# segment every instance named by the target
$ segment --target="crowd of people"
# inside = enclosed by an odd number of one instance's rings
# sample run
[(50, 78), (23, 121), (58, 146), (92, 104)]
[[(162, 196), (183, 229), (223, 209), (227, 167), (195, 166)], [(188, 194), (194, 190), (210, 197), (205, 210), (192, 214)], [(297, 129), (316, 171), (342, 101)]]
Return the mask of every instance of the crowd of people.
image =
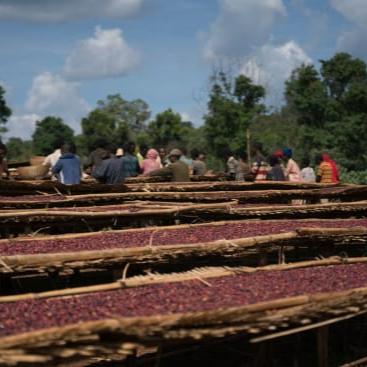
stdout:
[(122, 148), (115, 148), (102, 140), (97, 143), (95, 148), (89, 155), (86, 162), (82, 163), (79, 157), (76, 153), (76, 149), (74, 144), (61, 141), (57, 142), (54, 151), (44, 159), (43, 164), (49, 167), (52, 177), (67, 185), (76, 184), (80, 183), (81, 178), (90, 176), (94, 178), (99, 182), (107, 184), (118, 184), (124, 182), (126, 178), (140, 176), (164, 176), (168, 179), (174, 182), (186, 182), (190, 181), (190, 175), (204, 175), (207, 171), (205, 160), (205, 154), (195, 150), (192, 153), (192, 158), (188, 158), (185, 151), (178, 149), (173, 149), (167, 154), (164, 148), (155, 149), (142, 145), (138, 148), (134, 142), (129, 142)]
[[(164, 148), (155, 149), (144, 145), (137, 147), (134, 142), (129, 142), (122, 148), (113, 147), (103, 140), (97, 142), (95, 148), (83, 162), (77, 154), (75, 144), (61, 140), (56, 142), (53, 152), (46, 157), (42, 165), (49, 167), (49, 175), (54, 179), (68, 185), (80, 183), (82, 178), (92, 177), (99, 182), (107, 184), (116, 184), (123, 183), (126, 178), (140, 176), (163, 176), (173, 182), (190, 182), (190, 175), (204, 176), (208, 172), (205, 160), (205, 154), (195, 149), (191, 153), (191, 158), (188, 157), (186, 150), (172, 149), (168, 154)], [(316, 156), (313, 168), (309, 158), (304, 158), (299, 165), (293, 157), (293, 152), (290, 147), (275, 151), (266, 160), (261, 143), (255, 143), (251, 152), (251, 165), (246, 154), (236, 156), (229, 154), (226, 164), (226, 172), (230, 179), (238, 181), (275, 181), (335, 183), (339, 183), (339, 173), (336, 163), (325, 152)], [(7, 147), (0, 141), (0, 176), (9, 176), (6, 159)]]
[(318, 154), (315, 159), (315, 170), (311, 165), (310, 159), (306, 156), (302, 161), (301, 166), (293, 159), (293, 152), (291, 148), (286, 148), (276, 151), (267, 159), (265, 158), (261, 144), (258, 143), (253, 146), (253, 162), (250, 167), (246, 155), (237, 157), (230, 155), (227, 161), (227, 170), (232, 179), (239, 181), (283, 181), (313, 183), (315, 182), (324, 183), (339, 183), (339, 172), (335, 161), (331, 159), (329, 154), (326, 153)]

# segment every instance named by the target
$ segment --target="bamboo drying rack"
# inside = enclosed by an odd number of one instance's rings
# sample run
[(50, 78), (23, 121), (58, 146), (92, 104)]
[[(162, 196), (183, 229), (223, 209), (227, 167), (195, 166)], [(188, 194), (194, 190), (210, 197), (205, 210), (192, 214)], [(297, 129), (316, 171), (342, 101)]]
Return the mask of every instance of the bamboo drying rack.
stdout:
[[(303, 295), (253, 304), (239, 307), (200, 312), (142, 317), (118, 317), (103, 320), (86, 322), (25, 333), (0, 338), (0, 363), (7, 365), (23, 362), (30, 362), (47, 365), (60, 360), (66, 362), (71, 359), (84, 359), (116, 353), (126, 356), (136, 351), (171, 343), (178, 343), (182, 341), (222, 338), (235, 335), (247, 335), (251, 342), (259, 342), (335, 323), (367, 313), (367, 287), (337, 292), (330, 292), (312, 295)], [(211, 268), (197, 269), (186, 273), (166, 275), (152, 275), (122, 280), (116, 283), (95, 287), (86, 287), (78, 289), (53, 292), (46, 294), (38, 294), (37, 298), (62, 297), (76, 296), (92, 292), (101, 292), (129, 287), (136, 287), (159, 283), (176, 282), (198, 279), (209, 282), (211, 277), (222, 277), (242, 273), (258, 271), (286, 271), (290, 269), (319, 266), (327, 266), (344, 264), (367, 263), (367, 258), (349, 259), (332, 258), (319, 261), (305, 262), (297, 264), (272, 266), (257, 269), (239, 268)], [(30, 299), (36, 295), (28, 295)]]

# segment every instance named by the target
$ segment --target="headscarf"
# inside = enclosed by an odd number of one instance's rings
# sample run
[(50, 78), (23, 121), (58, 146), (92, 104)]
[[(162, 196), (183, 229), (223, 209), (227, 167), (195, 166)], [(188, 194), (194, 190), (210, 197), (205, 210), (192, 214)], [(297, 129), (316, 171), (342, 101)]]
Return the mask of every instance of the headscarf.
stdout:
[(336, 164), (334, 160), (331, 159), (328, 153), (323, 153), (322, 156), (323, 161), (328, 163), (331, 165), (332, 169), (332, 178), (334, 183), (338, 183), (339, 181), (339, 172)]
[(284, 148), (283, 151), (283, 155), (288, 158), (292, 158), (293, 153), (291, 148)]
[(147, 158), (149, 159), (156, 160), (158, 156), (159, 155), (157, 150), (153, 149), (149, 149), (147, 153)]
[(273, 153), (273, 155), (274, 157), (281, 158), (284, 156), (283, 150), (279, 149), (277, 150)]

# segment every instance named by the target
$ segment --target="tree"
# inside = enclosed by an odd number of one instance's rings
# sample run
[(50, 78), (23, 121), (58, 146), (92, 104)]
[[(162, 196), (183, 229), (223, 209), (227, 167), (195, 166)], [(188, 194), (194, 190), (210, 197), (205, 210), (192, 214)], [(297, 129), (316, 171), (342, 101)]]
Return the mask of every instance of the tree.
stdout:
[(33, 146), (32, 141), (24, 141), (19, 138), (13, 137), (8, 140), (8, 141), (6, 145), (7, 147), (7, 157), (9, 161), (26, 161), (30, 159), (32, 157), (33, 153)]
[(54, 151), (56, 143), (62, 139), (66, 141), (73, 141), (74, 137), (74, 132), (69, 126), (64, 123), (62, 119), (57, 117), (51, 116), (47, 116), (42, 120), (36, 122), (36, 128), (32, 136), (33, 140), (34, 148), (35, 153), (41, 155), (47, 155)]
[(101, 100), (97, 102), (97, 108), (102, 111), (106, 113), (115, 119), (116, 127), (117, 130), (121, 129), (124, 130), (127, 128), (135, 134), (139, 132), (144, 130), (146, 126), (145, 123), (149, 119), (150, 115), (149, 107), (147, 103), (140, 99), (129, 101), (123, 99), (120, 94), (108, 95), (106, 101)]
[(160, 113), (157, 114), (154, 120), (149, 123), (147, 131), (149, 136), (150, 136), (151, 144), (156, 147), (166, 147), (170, 143), (174, 144), (179, 143), (183, 141), (183, 137), (184, 129), (188, 127), (187, 124), (183, 123), (181, 117), (180, 113), (175, 113), (172, 109), (168, 109)]
[(363, 60), (356, 58), (354, 59), (349, 53), (338, 53), (329, 60), (320, 60), (321, 66), (321, 73), (329, 95), (333, 99), (340, 100), (343, 96), (350, 88), (353, 83), (366, 82), (367, 76), (366, 65)]
[[(123, 135), (121, 131), (118, 134), (117, 132), (115, 119), (109, 114), (99, 109), (94, 109), (96, 110), (91, 111), (87, 117), (83, 118), (81, 122), (82, 134), (81, 141), (88, 151), (90, 151), (96, 148), (96, 143), (101, 140), (115, 144), (124, 140), (127, 139), (127, 131)], [(122, 136), (119, 135), (121, 132)]]
[(297, 115), (298, 121), (300, 123), (312, 127), (322, 127), (326, 123), (328, 104), (328, 98), (326, 88), (319, 75), (319, 74), (313, 65), (303, 65), (292, 72), (290, 79), (286, 83), (285, 95), (288, 108)]
[(241, 75), (232, 80), (222, 71), (213, 75), (212, 80), (212, 86), (208, 104), (208, 114), (204, 117), (205, 123), (204, 127), (209, 149), (215, 157), (222, 158), (227, 155), (229, 150), (236, 153), (244, 152), (246, 148), (246, 131), (254, 117), (265, 110), (265, 107), (260, 103), (265, 96), (265, 90), (262, 86), (254, 85), (248, 77)]
[(6, 123), (8, 119), (11, 115), (12, 114), (12, 110), (7, 106), (4, 96), (5, 92), (4, 88), (1, 86), (0, 87), (0, 133), (5, 133), (7, 130), (5, 126)]

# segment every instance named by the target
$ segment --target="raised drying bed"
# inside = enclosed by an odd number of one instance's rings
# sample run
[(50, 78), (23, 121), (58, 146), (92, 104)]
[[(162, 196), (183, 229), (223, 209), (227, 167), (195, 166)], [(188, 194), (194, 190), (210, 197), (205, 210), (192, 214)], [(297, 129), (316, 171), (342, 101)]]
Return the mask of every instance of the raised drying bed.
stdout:
[(350, 256), (360, 256), (365, 253), (365, 245), (367, 241), (367, 219), (344, 220), (239, 221), (124, 230), (75, 235), (66, 235), (36, 238), (20, 238), (0, 241), (0, 276), (16, 276), (20, 274), (37, 274), (57, 270), (62, 272), (79, 269), (122, 269), (128, 264), (134, 267), (129, 269), (135, 271), (149, 268), (191, 268), (198, 264), (217, 265), (228, 263), (238, 263), (256, 266), (260, 262), (297, 261), (322, 256), (335, 255), (342, 252)]
[(128, 354), (127, 350), (163, 345), (182, 341), (199, 340), (236, 335), (248, 335), (254, 342), (302, 331), (341, 321), (367, 312), (367, 258), (343, 260), (335, 259), (254, 269), (242, 268), (210, 268), (163, 276), (156, 275), (128, 279), (107, 285), (29, 295), (0, 298), (0, 362), (4, 365), (25, 361), (48, 365), (61, 361), (89, 359), (96, 355), (100, 357), (112, 353)]
[[(9, 196), (0, 196), (0, 208), (5, 209), (59, 207), (117, 204), (133, 201), (188, 202), (208, 203), (215, 202), (221, 202), (237, 200), (241, 203), (247, 204), (276, 203), (290, 203), (294, 200), (300, 200), (314, 202), (318, 202), (322, 199), (329, 199), (343, 201), (351, 201), (367, 199), (367, 190), (363, 187), (327, 187), (314, 189), (292, 190), (253, 190), (249, 191), (233, 190), (223, 191), (224, 187), (217, 186), (218, 191), (176, 191), (180, 188), (176, 188), (167, 186), (160, 191), (159, 187), (150, 188), (147, 186), (135, 188), (143, 191), (133, 191), (125, 193), (114, 193), (96, 194), (76, 195), (70, 196), (53, 194), (43, 195)], [(170, 188), (172, 191), (163, 191)]]

